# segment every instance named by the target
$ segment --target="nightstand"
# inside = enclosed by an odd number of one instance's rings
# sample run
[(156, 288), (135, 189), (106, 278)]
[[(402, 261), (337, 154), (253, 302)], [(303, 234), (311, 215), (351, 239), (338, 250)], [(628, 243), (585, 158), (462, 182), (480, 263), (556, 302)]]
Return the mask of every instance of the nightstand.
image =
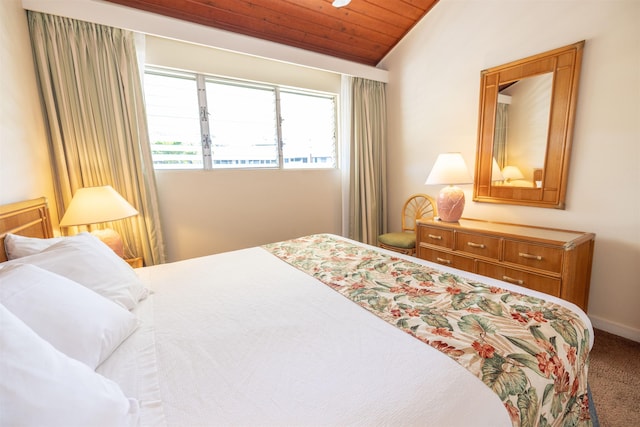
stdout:
[(137, 257), (135, 258), (125, 259), (126, 262), (133, 268), (138, 268), (143, 267), (143, 258), (141, 257)]

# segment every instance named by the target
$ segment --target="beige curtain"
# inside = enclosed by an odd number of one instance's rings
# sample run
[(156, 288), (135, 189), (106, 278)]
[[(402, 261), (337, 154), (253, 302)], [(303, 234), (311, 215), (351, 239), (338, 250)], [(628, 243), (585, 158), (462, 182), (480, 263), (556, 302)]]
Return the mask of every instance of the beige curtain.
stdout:
[(352, 78), (351, 83), (349, 153), (349, 232), (348, 237), (369, 244), (376, 245), (378, 235), (386, 232), (387, 203), (386, 170), (387, 121), (386, 110), (386, 87), (385, 83), (359, 78)]
[(493, 148), (493, 154), (501, 170), (506, 164), (506, 155), (507, 157), (506, 147), (508, 124), (508, 104), (497, 103), (496, 118)]
[(107, 224), (122, 235), (127, 257), (142, 256), (147, 266), (165, 262), (164, 246), (160, 225), (155, 179), (149, 144), (142, 90), (133, 33), (118, 29), (56, 16), (28, 11), (28, 19), (34, 57), (50, 134), (50, 150), (56, 188), (57, 206), (61, 218), (76, 190), (83, 187), (111, 185), (140, 212), (138, 216)]

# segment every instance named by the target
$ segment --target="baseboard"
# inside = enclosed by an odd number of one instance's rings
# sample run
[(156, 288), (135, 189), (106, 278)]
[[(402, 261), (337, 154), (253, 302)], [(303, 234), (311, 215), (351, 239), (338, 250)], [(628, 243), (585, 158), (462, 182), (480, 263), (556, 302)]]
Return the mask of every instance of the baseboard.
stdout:
[(637, 329), (601, 318), (597, 316), (589, 315), (589, 317), (594, 327), (595, 328), (616, 335), (638, 342), (640, 342), (640, 329)]

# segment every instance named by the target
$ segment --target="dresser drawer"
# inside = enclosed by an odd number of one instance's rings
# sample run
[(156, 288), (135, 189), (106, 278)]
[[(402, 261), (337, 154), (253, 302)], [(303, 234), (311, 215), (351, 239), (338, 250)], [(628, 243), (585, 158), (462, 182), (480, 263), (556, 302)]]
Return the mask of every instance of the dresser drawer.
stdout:
[(478, 220), (461, 218), (456, 224), (429, 218), (418, 220), (417, 243), (417, 256), (432, 262), (494, 278), (563, 298), (576, 304), (584, 310), (588, 307), (589, 286), (595, 235), (591, 233), (532, 226)]
[(534, 290), (542, 292), (558, 297), (560, 296), (561, 286), (561, 280), (548, 277), (532, 273), (483, 262), (478, 262), (477, 267), (477, 273)]
[(477, 234), (473, 234), (464, 232), (457, 232), (455, 242), (454, 249), (474, 256), (480, 256), (498, 260), (500, 257), (500, 243), (501, 239), (494, 237)]
[(562, 248), (552, 247), (519, 241), (505, 240), (505, 246), (504, 261), (516, 264), (560, 274), (562, 271), (562, 262), (564, 250)]
[(420, 246), (418, 249), (418, 257), (422, 259), (443, 265), (467, 271), (474, 271), (474, 260), (470, 258), (459, 256), (446, 252)]
[(418, 234), (419, 232), (418, 241), (421, 242), (447, 248), (452, 248), (453, 240), (453, 231), (449, 230), (444, 230), (436, 227), (432, 227), (421, 225), (418, 228)]

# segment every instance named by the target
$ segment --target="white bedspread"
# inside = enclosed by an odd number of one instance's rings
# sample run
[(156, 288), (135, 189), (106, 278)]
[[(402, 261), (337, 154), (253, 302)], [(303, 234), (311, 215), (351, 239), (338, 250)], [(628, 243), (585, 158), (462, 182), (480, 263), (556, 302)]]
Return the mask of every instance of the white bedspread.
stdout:
[[(498, 397), (477, 378), (444, 354), (395, 328), (309, 276), (293, 268), (261, 248), (243, 250), (141, 269), (137, 273), (154, 293), (136, 309), (143, 326), (98, 368), (99, 372), (117, 381), (127, 395), (141, 400), (141, 425), (196, 426), (383, 426), (512, 426), (508, 415)], [(536, 295), (540, 294), (483, 277), (485, 282)], [(544, 295), (578, 311), (575, 305)], [(458, 272), (469, 277), (479, 277), (468, 273)], [(587, 316), (580, 312), (589, 326)]]

